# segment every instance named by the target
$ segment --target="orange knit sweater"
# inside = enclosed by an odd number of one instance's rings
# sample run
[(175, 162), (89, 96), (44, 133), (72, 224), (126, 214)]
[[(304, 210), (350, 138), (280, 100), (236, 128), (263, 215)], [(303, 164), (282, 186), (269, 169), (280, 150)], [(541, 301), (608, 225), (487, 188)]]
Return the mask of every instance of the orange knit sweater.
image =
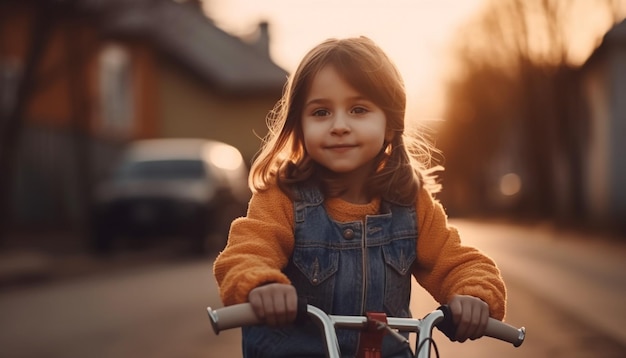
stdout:
[[(290, 283), (288, 279), (281, 271), (287, 264), (294, 246), (294, 213), (292, 201), (277, 186), (254, 194), (250, 202), (247, 215), (232, 221), (227, 247), (216, 258), (213, 269), (219, 286), (221, 299), (225, 305), (247, 302), (248, 293), (254, 288), (267, 282)], [(430, 193), (423, 188), (418, 195), (416, 207), (419, 235), (417, 241), (417, 261), (413, 273), (419, 283), (440, 303), (447, 303), (455, 293), (479, 297), (489, 305), (491, 317), (503, 320), (505, 313), (506, 290), (498, 268), (491, 259), (476, 249), (462, 245), (457, 229), (448, 225), (447, 217), (440, 203), (434, 199)], [(335, 220), (341, 222), (364, 220), (365, 216), (378, 213), (380, 198), (366, 204), (353, 204), (337, 198), (326, 199), (324, 204), (329, 215)]]

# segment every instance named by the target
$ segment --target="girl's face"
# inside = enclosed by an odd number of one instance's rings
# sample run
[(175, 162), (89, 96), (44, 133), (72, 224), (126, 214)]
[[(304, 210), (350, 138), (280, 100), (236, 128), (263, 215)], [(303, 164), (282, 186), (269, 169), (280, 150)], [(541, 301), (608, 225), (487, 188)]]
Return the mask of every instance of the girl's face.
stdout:
[(373, 160), (382, 149), (385, 138), (386, 116), (380, 108), (348, 84), (337, 72), (333, 66), (326, 66), (314, 77), (309, 91), (305, 101), (302, 116), (302, 127), (305, 147), (311, 158), (319, 164), (336, 173), (347, 175), (351, 177), (355, 174), (364, 178), (370, 173)]

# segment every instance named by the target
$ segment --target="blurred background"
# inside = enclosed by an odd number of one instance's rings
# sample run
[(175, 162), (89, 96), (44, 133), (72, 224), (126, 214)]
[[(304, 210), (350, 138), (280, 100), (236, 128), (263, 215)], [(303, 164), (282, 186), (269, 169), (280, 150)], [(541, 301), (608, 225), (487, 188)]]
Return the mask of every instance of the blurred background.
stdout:
[[(238, 331), (213, 335), (203, 309), (207, 306), (221, 306), (211, 271), (213, 257), (225, 243), (229, 221), (244, 212), (250, 194), (246, 187), (247, 170), (266, 132), (265, 117), (280, 97), (286, 79), (309, 49), (326, 38), (365, 35), (377, 42), (396, 63), (406, 82), (409, 125), (423, 131), (437, 148), (432, 164), (442, 164), (440, 199), (465, 240), (492, 255), (500, 265), (509, 286), (509, 322), (529, 328), (529, 341), (520, 348), (480, 342), (451, 346), (448, 356), (461, 349), (476, 352), (476, 356), (623, 357), (626, 353), (626, 308), (626, 187), (626, 21), (626, 0), (378, 0), (364, 1), (342, 0), (131, 0), (0, 0), (0, 348), (1, 357), (155, 356), (160, 357), (238, 357)], [(416, 288), (414, 314), (420, 316), (436, 306), (429, 296)]]

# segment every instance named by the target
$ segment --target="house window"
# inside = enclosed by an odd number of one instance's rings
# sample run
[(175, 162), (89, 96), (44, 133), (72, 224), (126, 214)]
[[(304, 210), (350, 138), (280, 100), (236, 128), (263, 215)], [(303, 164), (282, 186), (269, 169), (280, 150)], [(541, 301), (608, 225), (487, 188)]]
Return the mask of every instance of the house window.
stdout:
[(133, 100), (131, 59), (127, 50), (122, 46), (115, 44), (109, 44), (104, 47), (101, 52), (99, 58), (100, 105), (102, 126), (105, 131), (121, 134), (129, 134), (133, 126), (134, 116)]

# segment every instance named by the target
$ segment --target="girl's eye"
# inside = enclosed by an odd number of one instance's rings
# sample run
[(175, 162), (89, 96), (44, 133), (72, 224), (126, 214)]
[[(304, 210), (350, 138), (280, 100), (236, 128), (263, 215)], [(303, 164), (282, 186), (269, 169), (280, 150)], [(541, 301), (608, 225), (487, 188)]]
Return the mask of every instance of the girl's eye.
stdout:
[(328, 110), (324, 109), (317, 109), (311, 114), (314, 116), (327, 116), (331, 113)]
[(358, 114), (364, 114), (368, 112), (368, 110), (366, 108), (362, 107), (354, 107), (352, 110), (353, 113)]

